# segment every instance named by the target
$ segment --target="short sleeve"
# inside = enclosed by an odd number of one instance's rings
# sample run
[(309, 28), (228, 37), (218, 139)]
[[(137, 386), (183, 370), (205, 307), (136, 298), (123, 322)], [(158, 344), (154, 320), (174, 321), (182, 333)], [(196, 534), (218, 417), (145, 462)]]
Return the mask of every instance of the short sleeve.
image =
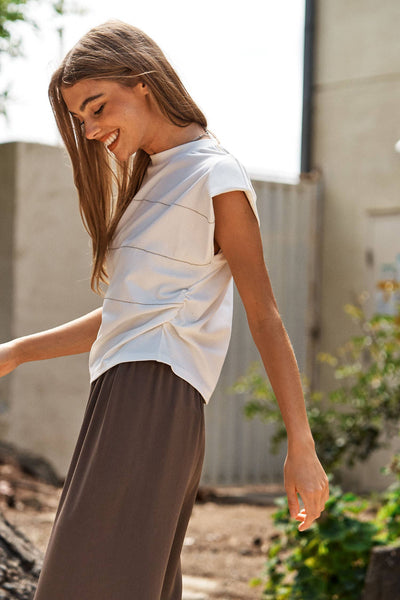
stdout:
[(223, 193), (239, 190), (245, 192), (249, 203), (257, 219), (259, 226), (260, 222), (256, 204), (256, 194), (249, 177), (243, 166), (231, 155), (227, 155), (214, 164), (209, 174), (208, 183), (210, 196), (213, 197)]

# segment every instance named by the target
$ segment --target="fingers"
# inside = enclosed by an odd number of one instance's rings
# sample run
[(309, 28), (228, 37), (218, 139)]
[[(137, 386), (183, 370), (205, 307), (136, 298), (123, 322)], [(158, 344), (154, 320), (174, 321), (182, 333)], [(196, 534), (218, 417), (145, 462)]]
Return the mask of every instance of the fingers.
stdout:
[(315, 520), (319, 518), (322, 512), (325, 508), (325, 504), (329, 497), (329, 485), (327, 479), (321, 489), (312, 493), (305, 493), (301, 494), (302, 499), (305, 507), (298, 514), (298, 520), (302, 521), (299, 526), (299, 531), (303, 531), (309, 528)]
[(289, 508), (291, 517), (300, 522), (299, 527), (298, 526), (299, 531), (303, 531), (309, 528), (315, 520), (319, 518), (321, 514), (322, 510), (314, 509), (313, 510), (306, 506), (302, 510), (292, 511), (289, 504)]
[(303, 531), (309, 528), (315, 520), (319, 518), (325, 506), (325, 503), (329, 496), (329, 492), (325, 488), (321, 494), (321, 492), (313, 493), (300, 493), (301, 498), (305, 507), (300, 510), (298, 495), (295, 489), (290, 488), (285, 491), (287, 492), (288, 506), (291, 517), (300, 522), (299, 531)]
[(310, 527), (316, 519), (318, 519), (321, 513), (321, 511), (311, 513), (307, 513), (307, 509), (304, 509), (299, 513), (299, 517), (301, 514), (301, 519), (302, 521), (299, 526), (298, 529), (300, 531), (304, 531)]
[(298, 497), (295, 489), (291, 488), (293, 489), (287, 489), (288, 506), (289, 508), (290, 514), (292, 518), (296, 518), (298, 514), (300, 509)]
[[(316, 519), (318, 519), (325, 507), (325, 504), (329, 497), (329, 484), (328, 479), (322, 467), (314, 450), (305, 454), (300, 454), (297, 452), (288, 452), (284, 469), (284, 480), (291, 517), (301, 522), (298, 528), (301, 531), (308, 529)], [(304, 508), (299, 511), (299, 501), (298, 494), (302, 500)]]
[(295, 489), (292, 488), (286, 489), (288, 501), (288, 505), (291, 517), (301, 522), (298, 530), (302, 531), (310, 527), (313, 522), (320, 517), (321, 514), (325, 507), (325, 504), (329, 497), (329, 487), (327, 486), (321, 490), (310, 492), (299, 492), (304, 505), (304, 509), (300, 510), (298, 495)]

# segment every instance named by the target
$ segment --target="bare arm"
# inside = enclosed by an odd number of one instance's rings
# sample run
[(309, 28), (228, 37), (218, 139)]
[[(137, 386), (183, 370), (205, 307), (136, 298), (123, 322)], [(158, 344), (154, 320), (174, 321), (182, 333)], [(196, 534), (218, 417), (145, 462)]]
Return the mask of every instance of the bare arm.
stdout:
[[(319, 516), (328, 498), (328, 480), (317, 457), (307, 417), (299, 372), (291, 344), (282, 322), (273, 293), (263, 256), (261, 237), (257, 221), (244, 193), (237, 191), (218, 195), (213, 199), (216, 223), (215, 238), (222, 250), (230, 266), (237, 287), (245, 308), (251, 333), (260, 354), (279, 405), (288, 435), (288, 452), (285, 464), (285, 483), (291, 515), (301, 522), (299, 529), (304, 530)], [(306, 509), (299, 513), (298, 492), (302, 498)]]
[(53, 358), (63, 356), (83, 353), (89, 351), (97, 335), (101, 321), (102, 308), (99, 308), (79, 318), (54, 328), (34, 334), (25, 336), (0, 345), (0, 376), (4, 376), (21, 364), (26, 362)]

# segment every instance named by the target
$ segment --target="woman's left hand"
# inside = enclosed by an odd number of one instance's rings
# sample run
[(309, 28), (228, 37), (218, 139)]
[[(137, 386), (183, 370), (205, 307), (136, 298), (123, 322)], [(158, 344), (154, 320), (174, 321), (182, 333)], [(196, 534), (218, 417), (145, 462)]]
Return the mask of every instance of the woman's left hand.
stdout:
[[(300, 521), (299, 531), (303, 531), (309, 528), (314, 521), (319, 517), (325, 506), (325, 504), (329, 497), (329, 484), (328, 479), (322, 467), (314, 449), (300, 450), (295, 450), (289, 448), (284, 467), (284, 480), (291, 517)], [(300, 510), (298, 494), (304, 503), (304, 508)]]

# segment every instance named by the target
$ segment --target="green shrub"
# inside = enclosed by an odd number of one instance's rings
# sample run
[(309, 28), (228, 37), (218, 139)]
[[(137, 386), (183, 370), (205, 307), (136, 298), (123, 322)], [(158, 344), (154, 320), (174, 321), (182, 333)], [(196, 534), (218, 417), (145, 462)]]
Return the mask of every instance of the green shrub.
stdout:
[(397, 475), (397, 480), (377, 499), (363, 499), (351, 493), (343, 493), (338, 486), (333, 487), (323, 515), (305, 532), (298, 532), (298, 523), (291, 519), (286, 498), (280, 498), (277, 502), (279, 509), (274, 515), (274, 523), (280, 533), (273, 537), (267, 556), (265, 579), (254, 579), (252, 585), (263, 585), (263, 599), (271, 600), (359, 600), (363, 587), (371, 550), (374, 546), (400, 544), (400, 455), (395, 455), (390, 466), (385, 472)]
[(304, 532), (298, 532), (298, 524), (290, 518), (286, 498), (279, 500), (280, 508), (274, 515), (274, 521), (281, 534), (274, 539), (268, 553), (266, 568), (267, 578), (263, 592), (265, 600), (359, 600), (372, 546), (377, 543), (374, 538), (380, 529), (376, 524), (358, 519), (357, 515), (368, 507), (368, 503), (351, 494), (343, 494), (339, 488), (334, 488), (326, 506), (326, 510), (322, 517)]
[[(400, 544), (400, 455), (395, 455), (387, 472), (396, 475), (396, 482), (376, 499), (363, 500), (353, 494), (345, 494), (337, 487), (333, 487), (323, 515), (305, 532), (298, 532), (298, 523), (290, 518), (286, 498), (280, 499), (274, 521), (281, 534), (274, 536), (268, 553), (265, 580), (254, 580), (253, 585), (263, 584), (263, 599), (271, 600), (359, 600), (363, 587), (371, 550), (375, 545)], [(388, 445), (390, 438), (398, 432), (400, 419), (400, 317), (378, 316), (367, 319), (361, 307), (347, 305), (344, 310), (359, 326), (360, 334), (352, 337), (333, 354), (321, 354), (318, 358), (331, 369), (338, 384), (330, 394), (310, 391), (305, 379), (303, 386), (308, 415), (320, 459), (328, 473), (345, 464), (351, 466), (366, 459), (377, 449)], [(259, 365), (255, 365), (234, 385), (234, 391), (249, 394), (250, 398), (245, 407), (245, 414), (250, 418), (258, 417), (276, 425), (271, 443), (273, 452), (287, 436), (273, 391)]]
[[(347, 305), (344, 310), (359, 325), (360, 335), (353, 337), (333, 354), (322, 353), (318, 359), (333, 369), (334, 378), (341, 383), (330, 393), (312, 392), (304, 379), (304, 394), (310, 423), (319, 456), (326, 470), (331, 472), (343, 464), (351, 466), (368, 458), (372, 452), (387, 445), (388, 440), (398, 431), (400, 416), (400, 316), (376, 316), (367, 320), (361, 307)], [(258, 417), (265, 421), (275, 423), (276, 427), (271, 443), (271, 450), (276, 451), (282, 441), (286, 439), (286, 433), (273, 392), (267, 379), (258, 364), (252, 366), (246, 375), (240, 379), (233, 388), (236, 393), (248, 393), (250, 398), (245, 407), (245, 414), (250, 418)]]
[(394, 474), (396, 477), (396, 481), (388, 487), (387, 491), (382, 495), (381, 502), (375, 521), (380, 529), (380, 533), (376, 539), (386, 544), (396, 544), (400, 543), (400, 454), (396, 454), (392, 458), (391, 464), (385, 470), (386, 474)]

